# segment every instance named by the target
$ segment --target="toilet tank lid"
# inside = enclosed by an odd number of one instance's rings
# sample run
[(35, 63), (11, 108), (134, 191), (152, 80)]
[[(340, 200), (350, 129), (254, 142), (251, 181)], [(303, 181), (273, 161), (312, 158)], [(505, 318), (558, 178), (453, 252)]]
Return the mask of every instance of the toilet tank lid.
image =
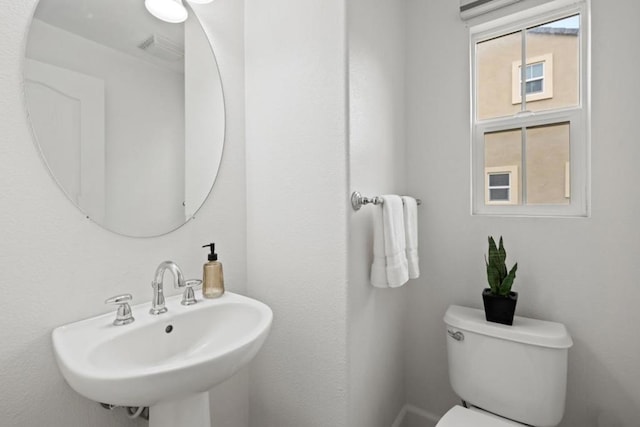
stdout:
[(574, 344), (564, 324), (515, 316), (512, 326), (486, 321), (483, 310), (453, 305), (448, 308), (443, 321), (451, 327), (493, 337), (542, 347), (555, 348), (569, 348)]

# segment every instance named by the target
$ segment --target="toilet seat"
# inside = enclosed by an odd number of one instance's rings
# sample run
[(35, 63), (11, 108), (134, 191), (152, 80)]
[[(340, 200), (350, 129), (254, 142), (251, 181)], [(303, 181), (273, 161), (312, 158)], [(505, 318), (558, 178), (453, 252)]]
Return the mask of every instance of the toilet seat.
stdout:
[(504, 419), (486, 412), (474, 409), (466, 408), (456, 405), (445, 414), (436, 425), (436, 427), (516, 427), (514, 426), (522, 427), (523, 425), (510, 420)]

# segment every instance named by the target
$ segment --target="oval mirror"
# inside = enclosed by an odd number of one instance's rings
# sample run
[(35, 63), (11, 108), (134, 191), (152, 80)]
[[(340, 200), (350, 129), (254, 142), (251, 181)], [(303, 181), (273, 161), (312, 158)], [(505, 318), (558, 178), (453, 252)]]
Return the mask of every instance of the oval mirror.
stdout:
[(225, 118), (222, 86), (216, 61), (208, 39), (192, 9), (184, 24), (165, 23), (149, 14), (142, 0), (41, 0), (37, 6), (28, 36), (24, 67), (24, 86), (27, 109), (37, 146), (54, 179), (73, 203), (92, 220), (111, 231), (128, 236), (145, 237), (162, 235), (179, 227), (193, 217), (211, 191), (222, 156)]

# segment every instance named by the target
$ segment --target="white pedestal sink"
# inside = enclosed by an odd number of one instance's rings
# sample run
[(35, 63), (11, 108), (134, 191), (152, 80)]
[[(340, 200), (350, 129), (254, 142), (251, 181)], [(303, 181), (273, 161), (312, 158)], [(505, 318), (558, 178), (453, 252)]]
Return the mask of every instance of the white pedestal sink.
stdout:
[(52, 335), (54, 350), (59, 367), (68, 384), (78, 393), (97, 402), (123, 406), (150, 406), (150, 427), (210, 427), (208, 390), (230, 377), (253, 358), (262, 346), (269, 332), (272, 320), (272, 311), (265, 304), (247, 297), (227, 292), (222, 297), (210, 300), (202, 298), (196, 305), (182, 306), (180, 294), (166, 299), (167, 313), (156, 315), (149, 314), (150, 303), (133, 306), (134, 323), (114, 327), (115, 312), (55, 328)]

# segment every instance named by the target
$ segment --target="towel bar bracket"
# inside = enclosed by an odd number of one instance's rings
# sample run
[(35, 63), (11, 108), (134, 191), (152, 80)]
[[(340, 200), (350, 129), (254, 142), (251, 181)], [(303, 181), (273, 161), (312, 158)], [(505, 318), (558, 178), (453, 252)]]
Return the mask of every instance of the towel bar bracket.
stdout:
[(351, 196), (351, 203), (353, 210), (357, 211), (364, 205), (369, 204), (373, 204), (375, 205), (382, 204), (382, 198), (378, 197), (369, 198), (361, 195), (361, 193), (357, 191), (354, 191)]

